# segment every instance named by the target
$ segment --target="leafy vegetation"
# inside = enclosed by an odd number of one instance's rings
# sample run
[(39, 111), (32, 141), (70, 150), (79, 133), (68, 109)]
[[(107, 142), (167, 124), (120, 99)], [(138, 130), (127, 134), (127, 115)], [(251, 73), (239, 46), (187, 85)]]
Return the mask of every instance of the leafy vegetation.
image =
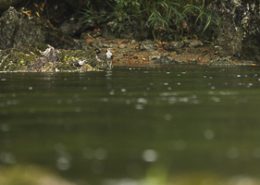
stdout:
[(207, 9), (207, 3), (203, 0), (106, 0), (104, 3), (103, 8), (95, 8), (95, 2), (89, 1), (87, 4), (83, 14), (85, 26), (100, 27), (106, 28), (110, 32), (114, 34), (133, 33), (142, 37), (147, 37), (171, 39), (175, 39), (179, 36), (204, 33), (208, 31), (209, 34), (211, 29), (219, 25), (219, 18), (212, 12)]

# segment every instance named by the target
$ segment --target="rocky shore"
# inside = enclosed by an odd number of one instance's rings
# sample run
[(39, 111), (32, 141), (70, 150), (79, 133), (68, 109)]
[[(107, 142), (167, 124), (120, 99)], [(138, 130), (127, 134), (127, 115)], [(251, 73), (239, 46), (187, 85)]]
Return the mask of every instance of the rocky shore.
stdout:
[[(256, 66), (260, 64), (259, 44), (257, 39), (253, 38), (248, 40), (246, 46), (237, 38), (239, 34), (234, 36), (231, 42), (231, 36), (220, 34), (220, 37), (214, 42), (210, 42), (200, 39), (195, 36), (176, 41), (145, 40), (139, 41), (133, 38), (129, 39), (120, 39), (112, 37), (105, 37), (100, 34), (100, 30), (95, 30), (91, 32), (82, 33), (80, 38), (76, 39), (66, 34), (60, 29), (52, 25), (49, 21), (37, 16), (30, 14), (24, 10), (17, 10), (11, 6), (9, 9), (3, 12), (0, 18), (0, 71), (5, 72), (19, 71), (22, 72), (76, 72), (97, 71), (109, 69), (106, 56), (107, 49), (110, 49), (113, 55), (112, 63), (114, 67), (119, 66), (133, 67), (169, 65), (172, 64), (192, 64), (216, 66), (235, 66), (239, 65), (252, 66)], [(249, 51), (253, 51), (251, 56)], [(245, 51), (249, 52), (244, 55)], [(239, 41), (235, 42), (236, 38)]]

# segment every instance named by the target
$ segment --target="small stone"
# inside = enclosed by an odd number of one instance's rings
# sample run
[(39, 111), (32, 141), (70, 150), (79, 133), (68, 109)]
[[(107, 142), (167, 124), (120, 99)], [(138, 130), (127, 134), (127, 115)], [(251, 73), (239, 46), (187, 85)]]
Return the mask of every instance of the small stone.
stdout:
[(139, 49), (142, 51), (152, 51), (157, 49), (157, 47), (154, 42), (150, 40), (145, 40), (147, 41), (143, 41), (139, 43)]
[(159, 55), (152, 55), (150, 56), (149, 57), (149, 61), (154, 62), (159, 60), (161, 56)]
[(105, 48), (113, 48), (114, 47), (113, 44), (107, 43), (102, 43), (101, 46)]
[(84, 64), (80, 69), (80, 72), (85, 72), (92, 71), (93, 71), (97, 70), (88, 64)]
[(189, 43), (189, 47), (194, 48), (198, 47), (203, 46), (203, 43), (199, 40), (191, 40)]
[(136, 40), (131, 40), (131, 44), (135, 44), (136, 42)]
[(180, 63), (173, 58), (167, 55), (153, 55), (155, 56), (151, 56), (149, 57), (149, 61), (150, 61), (156, 64), (175, 64)]
[(118, 48), (122, 49), (126, 48), (126, 44), (122, 44), (124, 43), (120, 44), (119, 43)]
[(171, 42), (165, 43), (163, 46), (164, 49), (168, 51), (176, 51), (178, 49), (182, 48), (184, 45), (184, 43), (180, 41), (180, 42), (173, 41)]

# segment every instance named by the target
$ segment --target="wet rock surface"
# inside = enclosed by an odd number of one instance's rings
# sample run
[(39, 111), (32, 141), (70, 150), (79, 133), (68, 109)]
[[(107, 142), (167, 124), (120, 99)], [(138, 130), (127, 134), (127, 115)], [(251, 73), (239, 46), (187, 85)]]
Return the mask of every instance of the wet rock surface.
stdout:
[(245, 65), (250, 66), (254, 66), (254, 62), (250, 61), (238, 62), (233, 58), (230, 56), (226, 56), (228, 57), (218, 57), (213, 59), (209, 61), (209, 65), (212, 66), (234, 66), (234, 64), (241, 66)]
[[(254, 35), (252, 36), (248, 39), (244, 41), (242, 48), (242, 52), (244, 52), (244, 56), (242, 57), (250, 59), (254, 61), (258, 61), (256, 62), (260, 63), (260, 33), (259, 31), (259, 35)], [(259, 24), (260, 26), (260, 21)]]
[(145, 40), (147, 41), (141, 41), (139, 44), (139, 49), (143, 51), (153, 51), (157, 49), (157, 47), (155, 43), (156, 42), (154, 42), (150, 40)]
[(176, 42), (178, 41), (170, 41), (172, 42), (165, 43), (163, 46), (164, 49), (168, 51), (177, 51), (185, 46), (185, 43), (182, 41)]
[(55, 47), (64, 48), (68, 49), (69, 48), (78, 48), (81, 46), (70, 37), (62, 34), (62, 32), (56, 29), (50, 24), (39, 17), (35, 16), (29, 16), (25, 14), (21, 11), (17, 11), (14, 7), (10, 7), (8, 10), (3, 13), (0, 19), (0, 49), (16, 48), (23, 47), (31, 47), (44, 48), (48, 44), (49, 44)]
[(26, 0), (0, 0), (0, 11), (3, 10), (5, 10), (9, 8), (9, 7), (25, 1)]
[(44, 31), (40, 25), (40, 24), (39, 20), (35, 18), (32, 20), (30, 20), (21, 13), (17, 12), (15, 8), (11, 7), (4, 13), (0, 19), (0, 49), (5, 49), (14, 47), (33, 46), (38, 46), (45, 41), (44, 35)]
[(242, 57), (251, 59), (259, 62), (260, 48), (260, 42), (259, 38), (260, 32), (260, 4), (259, 0), (253, 0), (249, 1), (245, 0), (231, 0), (233, 1), (225, 0), (221, 1), (217, 0), (213, 0), (210, 5), (211, 9), (216, 12), (220, 17), (222, 19), (218, 34), (216, 41), (217, 44), (223, 47), (222, 53), (225, 55), (239, 55)]

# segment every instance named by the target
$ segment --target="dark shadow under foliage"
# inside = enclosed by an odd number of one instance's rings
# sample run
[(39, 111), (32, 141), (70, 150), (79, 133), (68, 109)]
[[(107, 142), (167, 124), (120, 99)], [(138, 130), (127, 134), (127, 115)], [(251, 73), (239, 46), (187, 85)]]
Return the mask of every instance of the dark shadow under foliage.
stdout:
[(219, 23), (219, 17), (207, 8), (208, 4), (204, 1), (178, 0), (160, 0), (156, 1), (144, 0), (108, 0), (103, 2), (103, 6), (99, 6), (99, 2), (89, 1), (88, 0), (87, 5), (83, 10), (83, 20), (84, 24), (87, 28), (99, 26), (108, 33), (118, 36), (129, 36), (142, 39), (148, 38), (172, 40), (182, 36), (195, 34), (212, 36), (212, 31)]

